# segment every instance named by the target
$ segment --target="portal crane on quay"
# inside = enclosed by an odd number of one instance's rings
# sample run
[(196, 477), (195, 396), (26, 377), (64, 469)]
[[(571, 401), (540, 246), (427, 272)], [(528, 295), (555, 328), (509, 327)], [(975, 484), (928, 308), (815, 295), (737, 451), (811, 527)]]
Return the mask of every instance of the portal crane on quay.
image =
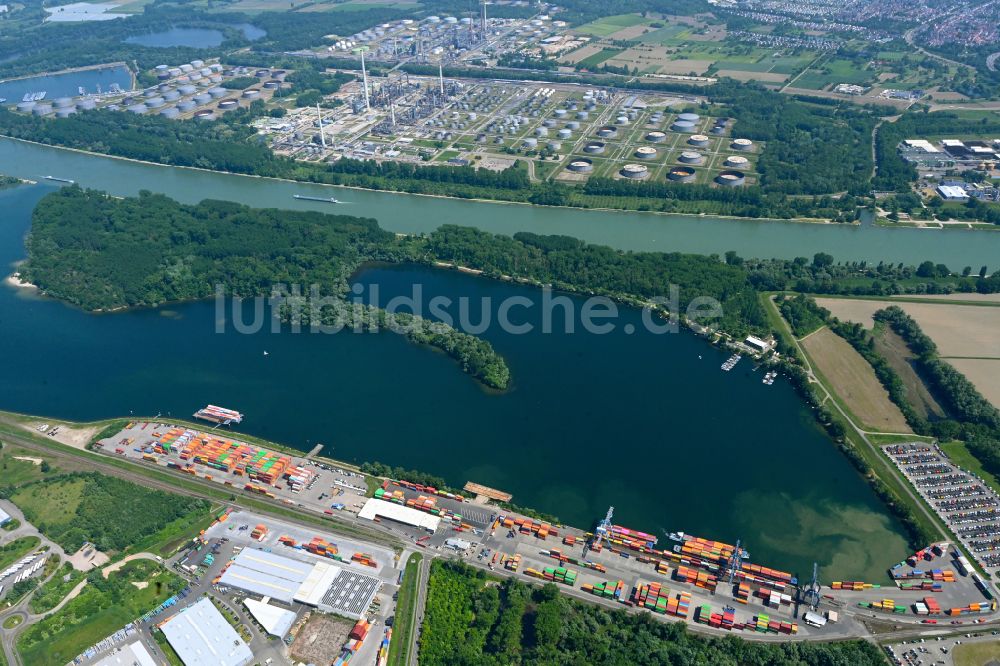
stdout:
[(583, 552), (583, 556), (586, 557), (587, 553), (591, 548), (595, 548), (600, 546), (604, 538), (608, 536), (611, 530), (614, 510), (614, 506), (609, 506), (608, 510), (604, 519), (599, 522), (594, 532), (594, 537), (589, 541), (584, 543)]

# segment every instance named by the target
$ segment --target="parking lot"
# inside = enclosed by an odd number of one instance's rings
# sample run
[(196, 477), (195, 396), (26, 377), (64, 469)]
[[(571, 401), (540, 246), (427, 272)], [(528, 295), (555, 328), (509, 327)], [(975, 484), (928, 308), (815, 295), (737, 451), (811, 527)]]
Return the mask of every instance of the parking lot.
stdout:
[(923, 443), (885, 445), (884, 451), (925, 500), (942, 518), (986, 571), (994, 576), (1000, 568), (1000, 497), (979, 477), (954, 465), (937, 446)]

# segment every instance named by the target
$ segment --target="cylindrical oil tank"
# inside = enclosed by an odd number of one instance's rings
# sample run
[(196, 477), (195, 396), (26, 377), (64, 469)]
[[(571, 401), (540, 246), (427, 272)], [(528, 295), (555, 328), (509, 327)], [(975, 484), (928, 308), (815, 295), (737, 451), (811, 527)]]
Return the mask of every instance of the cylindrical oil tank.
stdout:
[(73, 106), (73, 102), (71, 98), (67, 97), (63, 97), (53, 100), (52, 104), (54, 108), (68, 108)]
[(696, 173), (693, 168), (680, 166), (671, 169), (668, 173), (667, 177), (670, 181), (684, 183), (689, 183), (694, 181), (696, 177)]
[(537, 147), (538, 143), (537, 139), (529, 137), (523, 140), (523, 146), (526, 148), (532, 149)]
[(279, 88), (282, 83), (276, 80), (270, 80), (262, 83), (262, 88), (271, 90), (275, 90)]
[(274, 70), (272, 73), (272, 77), (277, 80), (284, 81), (288, 73), (284, 70)]
[(552, 151), (559, 151), (561, 148), (561, 143), (557, 141), (552, 140), (547, 142), (547, 148)]
[(161, 81), (166, 81), (170, 79), (171, 78), (169, 73), (167, 72), (158, 72), (156, 75), (158, 80)]
[(720, 185), (731, 187), (740, 186), (745, 183), (745, 175), (742, 171), (736, 170), (724, 170), (719, 173), (715, 180)]
[(36, 104), (31, 111), (33, 115), (40, 116), (44, 116), (49, 114), (53, 112), (53, 107), (49, 104)]
[(567, 115), (567, 111), (564, 109), (556, 109), (554, 112), (554, 116), (557, 118), (563, 118)]
[(188, 75), (188, 77), (189, 81), (194, 82), (198, 82), (202, 80), (203, 78), (199, 73), (193, 72)]
[(195, 59), (190, 62), (191, 66), (194, 68), (200, 68), (204, 66), (204, 61), (199, 59)]
[(587, 111), (578, 111), (576, 114), (576, 118), (579, 120), (585, 120), (589, 118), (589, 112)]
[(215, 73), (221, 73), (224, 69), (223, 65), (217, 63), (215, 64), (209, 65), (210, 70)]
[(570, 121), (566, 123), (566, 128), (572, 130), (578, 130), (580, 127), (580, 123), (576, 121)]
[(654, 131), (646, 134), (645, 139), (650, 142), (657, 143), (663, 142), (666, 138), (666, 133), (658, 131)]
[(543, 121), (543, 126), (546, 128), (555, 128), (558, 122), (554, 119), (545, 119), (547, 120)]
[(160, 84), (157, 88), (157, 89), (160, 93), (165, 92), (165, 91), (170, 89), (172, 87), (168, 84), (163, 83), (165, 84)]
[(724, 163), (724, 166), (740, 170), (747, 168), (750, 161), (745, 157), (734, 155), (727, 157)]
[(76, 109), (73, 107), (63, 107), (55, 109), (55, 113), (56, 117), (61, 118), (66, 118), (76, 113)]
[(148, 109), (145, 104), (135, 104), (127, 107), (127, 111), (137, 114), (141, 114), (145, 113)]
[(180, 96), (179, 91), (171, 89), (164, 92), (162, 96), (164, 100), (169, 101), (173, 101), (178, 100)]
[(544, 137), (548, 136), (548, 132), (547, 128), (543, 127), (540, 127), (535, 129), (535, 135), (539, 137)]
[(177, 118), (181, 112), (175, 107), (166, 107), (161, 110), (159, 114), (160, 115), (167, 118)]
[(626, 125), (630, 122), (628, 117), (624, 115), (621, 115), (616, 118), (616, 124), (619, 125)]
[(196, 120), (210, 121), (215, 119), (215, 112), (206, 109), (198, 111), (193, 115)]
[(155, 70), (158, 72), (162, 71), (166, 71), (169, 69), (168, 65), (164, 64), (160, 64), (155, 67)]
[(211, 76), (214, 72), (210, 69), (212, 68), (204, 67), (199, 70), (200, 74), (201, 74), (206, 77)]
[(645, 165), (637, 164), (625, 164), (619, 172), (624, 178), (635, 179), (642, 179), (647, 177), (649, 172), (647, 167)]
[(165, 102), (164, 98), (161, 96), (156, 96), (146, 100), (145, 105), (151, 109), (155, 108), (159, 108), (163, 106)]
[(726, 131), (724, 126), (715, 125), (710, 130), (711, 135), (721, 135)]
[(195, 103), (199, 105), (203, 105), (208, 103), (212, 101), (211, 96), (205, 93), (200, 93), (192, 98)]
[(213, 84), (217, 84), (223, 82), (223, 76), (217, 73), (213, 73), (212, 75), (208, 77), (209, 81)]
[(148, 99), (155, 97), (159, 95), (159, 91), (155, 88), (151, 88), (143, 92), (143, 96)]
[(587, 143), (584, 147), (584, 152), (591, 154), (600, 154), (604, 152), (606, 148), (606, 144), (602, 142), (595, 141)]
[(690, 122), (695, 123), (700, 120), (700, 116), (698, 114), (686, 112), (687, 113), (681, 113), (677, 116), (678, 120)]
[(258, 99), (260, 96), (260, 91), (257, 89), (248, 89), (243, 91), (242, 96), (243, 98), (251, 100)]
[(709, 136), (697, 134), (692, 136), (687, 140), (690, 145), (702, 147), (708, 145), (709, 141)]
[(225, 111), (232, 110), (238, 107), (238, 102), (236, 99), (228, 98), (229, 99), (224, 99), (219, 102), (218, 107), (221, 110)]
[(185, 96), (192, 95), (197, 92), (197, 87), (187, 84), (186, 85), (182, 85), (177, 89), (181, 94)]
[(636, 158), (644, 160), (648, 160), (656, 158), (657, 154), (657, 149), (647, 146), (642, 146), (637, 149), (634, 154)]
[(176, 68), (170, 68), (168, 71), (171, 77), (176, 77), (181, 75), (183, 71), (179, 68), (175, 67)]
[(255, 72), (255, 77), (260, 78), (269, 78), (271, 75), (270, 71), (266, 69), (260, 69)]
[(95, 109), (97, 105), (95, 100), (91, 99), (82, 99), (76, 104), (76, 108), (80, 111), (90, 110)]
[(591, 160), (581, 158), (573, 160), (567, 167), (568, 170), (579, 173), (590, 173), (593, 169), (593, 164)]
[(730, 147), (734, 150), (744, 151), (748, 151), (752, 150), (753, 146), (753, 142), (748, 139), (740, 138), (736, 139), (732, 142)]
[(206, 91), (213, 99), (221, 99), (225, 97), (229, 92), (224, 88), (218, 87), (214, 87)]
[(568, 129), (560, 129), (557, 134), (558, 138), (565, 140), (571, 138), (572, 132)]
[(605, 126), (600, 128), (597, 132), (597, 136), (604, 138), (609, 138), (613, 137), (617, 135), (617, 128), (610, 126)]
[(25, 113), (31, 112), (34, 107), (36, 106), (36, 102), (32, 101), (24, 101), (17, 103), (16, 108), (19, 111)]
[(195, 69), (189, 64), (183, 64), (179, 67), (183, 74), (184, 73), (189, 73), (193, 71)]
[(695, 124), (688, 121), (677, 120), (671, 125), (671, 129), (676, 132), (688, 132), (694, 130)]
[(177, 109), (182, 112), (186, 112), (190, 111), (194, 109), (196, 105), (194, 101), (190, 100), (181, 100), (176, 106)]
[(701, 164), (705, 161), (703, 155), (694, 151), (683, 151), (677, 160), (686, 164)]

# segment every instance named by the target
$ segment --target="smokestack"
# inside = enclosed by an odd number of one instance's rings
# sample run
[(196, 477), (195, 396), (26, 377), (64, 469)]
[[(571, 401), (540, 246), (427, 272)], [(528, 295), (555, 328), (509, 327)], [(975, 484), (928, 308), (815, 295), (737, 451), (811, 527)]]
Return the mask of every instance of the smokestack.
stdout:
[(368, 82), (365, 64), (364, 55), (365, 52), (362, 48), (361, 53), (361, 63), (363, 76), (363, 80), (364, 96), (365, 100), (366, 110), (370, 110), (369, 90), (368, 86)]
[(319, 103), (318, 102), (316, 107), (317, 111), (317, 117), (319, 125), (320, 132), (321, 144), (325, 149), (326, 145), (325, 136), (325, 131), (323, 122)]
[(439, 62), (439, 82), (440, 92), (443, 97), (444, 93), (443, 70), (443, 66), (441, 62)]

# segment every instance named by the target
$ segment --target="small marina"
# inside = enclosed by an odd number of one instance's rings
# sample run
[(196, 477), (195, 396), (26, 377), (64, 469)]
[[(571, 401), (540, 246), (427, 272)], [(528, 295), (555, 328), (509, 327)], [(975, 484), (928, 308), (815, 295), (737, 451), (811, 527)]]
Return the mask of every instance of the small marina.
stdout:
[(742, 354), (734, 354), (726, 360), (721, 366), (721, 370), (728, 372), (732, 370), (739, 362), (742, 358)]

